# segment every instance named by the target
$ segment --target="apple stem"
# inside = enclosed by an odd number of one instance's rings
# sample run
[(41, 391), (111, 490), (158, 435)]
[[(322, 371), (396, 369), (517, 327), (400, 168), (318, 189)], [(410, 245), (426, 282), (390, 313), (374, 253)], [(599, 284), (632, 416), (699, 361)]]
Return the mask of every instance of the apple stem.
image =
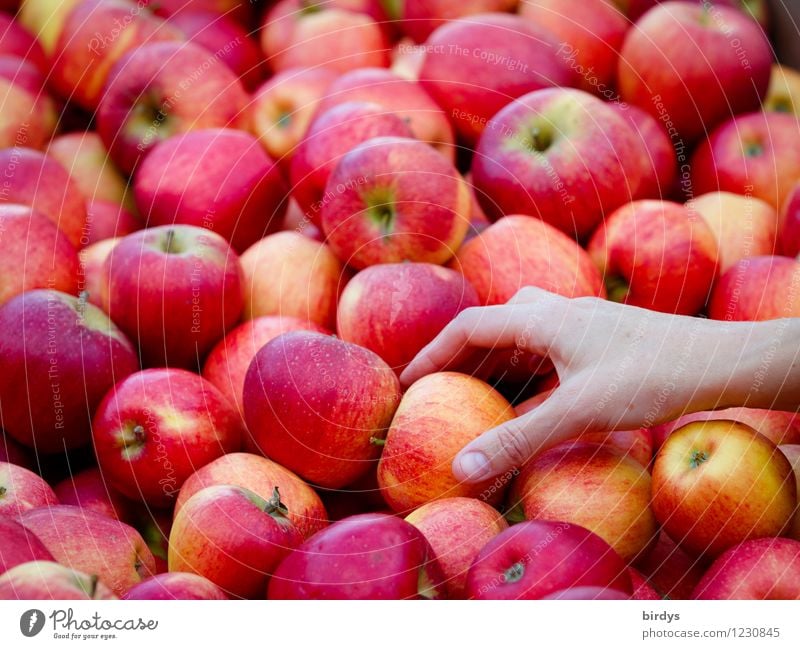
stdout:
[(4, 487), (0, 486), (0, 497), (4, 496), (5, 495), (7, 491), (6, 487)]
[(531, 131), (531, 143), (533, 150), (540, 153), (546, 151), (552, 143), (552, 138), (538, 127), (533, 127)]
[(369, 438), (369, 443), (375, 446), (383, 447), (386, 443), (385, 439), (378, 438), (373, 436)]
[(629, 292), (630, 288), (629, 284), (621, 277), (617, 276), (607, 276), (605, 281), (607, 290), (608, 300), (616, 302), (624, 302)]
[(135, 437), (138, 442), (143, 442), (145, 438), (145, 431), (143, 426), (137, 424), (133, 429), (133, 433)]
[(88, 596), (92, 599), (94, 599), (96, 594), (99, 579), (97, 575), (94, 574), (90, 576)]
[(164, 247), (165, 252), (169, 254), (175, 252), (174, 247), (175, 232), (173, 229), (169, 229), (166, 234), (166, 239)]
[(278, 487), (276, 485), (274, 488), (272, 497), (266, 502), (265, 512), (271, 515), (278, 515), (286, 517), (289, 513), (288, 509), (281, 501)]

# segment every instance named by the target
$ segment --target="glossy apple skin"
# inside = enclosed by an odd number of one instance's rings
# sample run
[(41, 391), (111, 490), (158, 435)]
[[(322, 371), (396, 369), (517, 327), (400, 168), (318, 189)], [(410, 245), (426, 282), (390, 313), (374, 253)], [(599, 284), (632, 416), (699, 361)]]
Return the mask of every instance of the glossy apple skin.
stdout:
[(139, 218), (122, 206), (115, 202), (100, 200), (89, 200), (87, 204), (87, 231), (82, 241), (87, 247), (92, 244), (112, 238), (118, 238), (142, 229), (143, 225)]
[(114, 247), (106, 259), (103, 271), (104, 308), (121, 329), (138, 342), (145, 366), (198, 368), (205, 355), (238, 321), (243, 306), (240, 262), (237, 255), (222, 237), (205, 229), (187, 225), (153, 227), (126, 236)]
[(65, 505), (57, 505), (28, 511), (19, 516), (20, 522), (38, 537), (59, 563), (75, 570), (95, 575), (119, 597), (140, 581), (154, 573), (155, 567), (153, 556), (140, 535), (135, 529), (121, 522), (81, 508)]
[(478, 498), (495, 505), (502, 497), (509, 479), (491, 479), (472, 484), (459, 483), (451, 472), (451, 464), (458, 451), (485, 431), (502, 424), (514, 417), (513, 408), (496, 390), (479, 379), (454, 372), (441, 372), (426, 376), (416, 382), (406, 391), (391, 423), (378, 467), (378, 481), (383, 497), (395, 512), (407, 514), (412, 510), (436, 499), (458, 496)]
[(796, 257), (800, 256), (800, 181), (793, 186), (786, 198), (782, 207), (780, 217), (780, 230), (779, 237), (781, 252), (787, 256)]
[(0, 515), (0, 575), (20, 564), (26, 563), (30, 561), (52, 561), (53, 557), (42, 542), (32, 532), (10, 517)]
[(98, 581), (97, 577), (79, 570), (74, 570), (47, 559), (41, 559), (20, 564), (0, 576), (0, 600), (114, 600), (118, 598), (102, 581)]
[(587, 250), (604, 275), (610, 299), (632, 305), (663, 312), (690, 315), (698, 313), (706, 302), (712, 286), (718, 274), (718, 245), (712, 230), (701, 217), (685, 206), (667, 201), (644, 200), (632, 202), (611, 214), (592, 237)]
[(404, 519), (420, 530), (430, 544), (441, 568), (444, 578), (448, 599), (463, 599), (465, 595), (467, 573), (473, 561), (483, 547), (498, 534), (508, 528), (508, 524), (495, 508), (478, 499), (472, 498), (454, 497), (433, 501), (415, 510)]
[(327, 244), (312, 239), (296, 231), (285, 231), (270, 235), (252, 245), (240, 256), (243, 271), (244, 319), (248, 320), (262, 316), (275, 316), (294, 317), (310, 321), (327, 330), (334, 330), (338, 298), (350, 275)]
[(718, 557), (703, 577), (692, 594), (692, 599), (767, 600), (800, 600), (800, 542), (783, 538), (759, 538), (744, 542), (727, 550), (724, 554)]
[(7, 517), (17, 517), (24, 512), (35, 508), (58, 504), (58, 499), (49, 484), (38, 475), (30, 470), (10, 463), (0, 462), (0, 516)]
[(418, 43), (422, 43), (439, 27), (453, 20), (477, 14), (507, 12), (513, 12), (519, 0), (405, 0), (398, 4), (398, 14), (395, 18), (400, 20), (400, 29)]
[(800, 178), (800, 163), (794, 154), (800, 145), (800, 132), (797, 127), (797, 118), (793, 115), (764, 112), (756, 112), (733, 117), (720, 125), (696, 149), (691, 159), (691, 178), (695, 192), (699, 194), (719, 190), (753, 196), (766, 202), (776, 209), (780, 209), (793, 186)]
[(492, 131), (488, 123), (496, 113), (514, 99), (536, 90), (552, 86), (572, 86), (576, 77), (556, 53), (558, 46), (554, 37), (547, 31), (518, 16), (494, 13), (471, 16), (450, 22), (438, 28), (425, 42), (425, 57), (419, 73), (419, 83), (444, 110), (460, 138), (468, 144), (475, 144), (483, 131)]
[(45, 216), (24, 205), (0, 204), (0, 306), (16, 295), (29, 290), (40, 288), (49, 288), (71, 294), (76, 292), (78, 281), (78, 253), (62, 231)]
[(173, 502), (184, 481), (198, 469), (228, 452), (239, 451), (242, 441), (242, 430), (240, 418), (232, 405), (210, 382), (195, 374), (181, 369), (151, 369), (134, 374), (114, 386), (98, 407), (92, 426), (93, 443), (100, 468), (113, 487), (131, 499), (142, 500), (152, 507), (163, 507)]
[(649, 547), (657, 532), (657, 522), (650, 507), (651, 491), (651, 478), (644, 466), (610, 447), (586, 442), (570, 442), (555, 447), (536, 456), (524, 465), (515, 479), (509, 497), (510, 507), (521, 504), (526, 520), (557, 520), (582, 526), (604, 539), (625, 561), (631, 561)]
[(342, 340), (358, 344), (375, 352), (399, 374), (421, 349), (427, 344), (460, 312), (466, 308), (478, 306), (479, 302), (475, 290), (460, 273), (432, 264), (407, 262), (398, 264), (382, 264), (366, 268), (354, 276), (341, 295), (338, 308), (337, 333)]
[(690, 599), (693, 590), (702, 577), (708, 565), (708, 560), (686, 552), (684, 548), (679, 547), (662, 529), (657, 540), (650, 551), (637, 559), (635, 566), (648, 580), (658, 592), (671, 599)]
[(391, 137), (378, 137), (363, 142), (344, 155), (328, 179), (321, 209), (321, 225), (331, 249), (342, 262), (359, 269), (373, 264), (400, 262), (406, 260), (441, 264), (451, 258), (462, 242), (469, 226), (470, 198), (465, 182), (453, 165), (444, 157), (426, 144), (414, 139)]
[(0, 97), (3, 103), (3, 111), (0, 115), (0, 147), (4, 148), (22, 145), (41, 150), (55, 131), (57, 116), (54, 103), (45, 90), (45, 79), (33, 63), (16, 56), (2, 55), (2, 43), (0, 43)]
[(0, 171), (4, 179), (3, 191), (0, 195), (0, 203), (15, 203), (28, 206), (45, 216), (58, 226), (73, 246), (80, 247), (82, 234), (86, 224), (86, 211), (83, 196), (66, 171), (57, 161), (37, 151), (23, 147), (0, 149)]
[(553, 521), (528, 521), (512, 526), (489, 541), (480, 552), (469, 570), (467, 581), (467, 597), (474, 599), (542, 599), (559, 591), (582, 587), (593, 587), (616, 590), (629, 595), (632, 591), (630, 578), (623, 561), (605, 541), (589, 531), (577, 525)]
[(634, 568), (629, 567), (628, 571), (631, 581), (633, 587), (633, 591), (630, 599), (639, 600), (661, 600), (663, 599), (648, 581), (644, 575)]
[(207, 578), (225, 592), (237, 597), (248, 598), (263, 597), (269, 579), (282, 559), (302, 542), (302, 537), (290, 520), (281, 513), (273, 510), (263, 498), (241, 487), (218, 485), (202, 489), (191, 497), (176, 516), (170, 534), (168, 563), (170, 572), (190, 572)]
[(422, 533), (409, 523), (388, 514), (368, 513), (349, 517), (335, 523), (318, 533), (292, 552), (281, 562), (269, 584), (267, 599), (317, 600), (330, 599), (362, 600), (439, 599), (442, 595), (442, 573), (434, 553)]
[(134, 184), (134, 192), (138, 209), (149, 225), (187, 224), (205, 228), (223, 236), (239, 254), (266, 235), (280, 228), (286, 209), (286, 185), (276, 164), (264, 151), (255, 138), (244, 132), (232, 129), (200, 129), (172, 137), (155, 145), (139, 167)]
[(53, 489), (58, 500), (61, 504), (78, 506), (105, 516), (126, 522), (131, 521), (131, 504), (114, 489), (108, 483), (99, 468), (92, 467), (68, 477), (55, 485)]
[[(115, 382), (138, 370), (138, 362), (134, 348), (125, 336), (101, 310), (72, 296), (57, 291), (35, 290), (19, 295), (0, 307), (0, 355), (4, 360), (4, 371), (0, 376), (0, 404), (3, 414), (3, 425), (7, 433), (38, 452), (63, 452), (65, 448), (75, 448), (89, 441), (91, 417), (103, 397)], [(27, 376), (27, 380), (20, 382), (20, 376)]]
[[(670, 122), (687, 145), (696, 140), (733, 114), (756, 110), (767, 93), (772, 62), (771, 48), (760, 26), (738, 10), (715, 5), (713, 13), (699, 4), (668, 2), (654, 7), (629, 30), (620, 53), (618, 76), (619, 91), (625, 101), (641, 108), (657, 118)], [(741, 51), (745, 51), (748, 65), (744, 65), (731, 45), (733, 38), (739, 43)]]
[(631, 124), (601, 100), (583, 91), (567, 88), (548, 88), (523, 95), (493, 116), (491, 128), (485, 130), (477, 146), (471, 169), (474, 183), (483, 207), (491, 219), (510, 214), (527, 214), (541, 219), (573, 237), (586, 237), (607, 214), (636, 197), (643, 177), (648, 172), (641, 164), (644, 146)]
[[(130, 52), (118, 61), (110, 71), (97, 112), (97, 130), (113, 159), (125, 173), (131, 173), (143, 156), (159, 142), (173, 135), (197, 129), (235, 127), (243, 118), (248, 96), (241, 83), (228, 67), (205, 49), (192, 43), (165, 42), (144, 45)], [(202, 70), (202, 83), (196, 80), (198, 70)]]
[(790, 288), (800, 283), (800, 262), (787, 257), (773, 256), (761, 256), (741, 260), (729, 269), (716, 283), (710, 299), (708, 311), (709, 317), (716, 320), (741, 321), (757, 321), (791, 317), (800, 317), (800, 294)]
[(754, 538), (780, 535), (788, 528), (797, 504), (796, 486), (790, 463), (772, 442), (745, 425), (730, 421), (693, 422), (673, 432), (658, 452), (653, 469), (653, 511), (666, 532), (683, 547), (696, 554), (706, 554), (713, 557), (742, 542)]
[(221, 588), (206, 578), (196, 574), (180, 572), (170, 572), (153, 576), (132, 587), (122, 599), (129, 600), (228, 600), (227, 594)]
[(107, 281), (104, 270), (105, 261), (111, 251), (122, 238), (113, 238), (100, 241), (80, 250), (78, 254), (79, 266), (78, 284), (81, 291), (86, 291), (89, 302), (102, 309), (107, 291), (105, 285)]
[(245, 416), (248, 428), (262, 453), (308, 480), (327, 488), (340, 488), (357, 479), (375, 465), (380, 449), (370, 439), (383, 438), (400, 400), (400, 385), (394, 372), (374, 352), (323, 334), (299, 331), (283, 334), (265, 345), (255, 356), (246, 374), (244, 392)]

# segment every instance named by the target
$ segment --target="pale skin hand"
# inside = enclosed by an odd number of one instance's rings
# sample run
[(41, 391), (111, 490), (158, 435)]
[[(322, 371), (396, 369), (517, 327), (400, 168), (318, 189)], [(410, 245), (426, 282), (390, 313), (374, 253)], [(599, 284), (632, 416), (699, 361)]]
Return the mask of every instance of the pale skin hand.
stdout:
[(399, 378), (407, 386), (428, 373), (471, 368), (491, 350), (517, 349), (549, 357), (558, 372), (560, 384), (536, 409), (487, 432), (464, 448), (453, 462), (453, 473), (460, 481), (475, 482), (507, 472), (540, 451), (585, 432), (635, 429), (671, 420), (686, 412), (741, 406), (795, 411), (800, 405), (800, 319), (787, 319), (764, 322), (724, 322), (652, 312), (595, 298), (568, 299), (533, 287), (523, 289), (505, 305), (466, 309), (417, 355)]

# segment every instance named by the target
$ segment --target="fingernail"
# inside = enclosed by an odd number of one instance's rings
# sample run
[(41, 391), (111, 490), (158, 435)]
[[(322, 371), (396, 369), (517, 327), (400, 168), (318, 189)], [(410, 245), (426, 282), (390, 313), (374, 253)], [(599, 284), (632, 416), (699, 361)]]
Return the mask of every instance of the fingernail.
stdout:
[(491, 469), (489, 461), (487, 457), (484, 453), (477, 451), (471, 451), (466, 453), (458, 458), (459, 466), (462, 473), (470, 479), (480, 479), (488, 475)]

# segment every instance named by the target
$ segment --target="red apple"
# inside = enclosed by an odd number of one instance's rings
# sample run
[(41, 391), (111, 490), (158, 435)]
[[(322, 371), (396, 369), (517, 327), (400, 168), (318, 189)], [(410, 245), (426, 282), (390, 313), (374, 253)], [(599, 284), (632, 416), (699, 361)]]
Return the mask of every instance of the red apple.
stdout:
[(467, 596), (476, 599), (542, 599), (563, 590), (590, 587), (619, 591), (629, 595), (632, 591), (630, 578), (623, 561), (606, 542), (596, 535), (578, 525), (553, 521), (527, 521), (513, 526), (496, 536), (484, 546), (473, 563), (467, 578)]
[(0, 515), (0, 575), (18, 565), (32, 561), (52, 561), (53, 557), (41, 541), (32, 532), (10, 517)]
[(215, 14), (219, 16), (228, 16), (244, 26), (248, 25), (253, 19), (253, 8), (251, 4), (240, 0), (144, 0), (144, 4), (157, 15), (169, 17), (188, 12), (201, 11)]
[(140, 166), (135, 177), (134, 190), (137, 206), (149, 225), (188, 224), (212, 230), (229, 241), (239, 254), (267, 234), (280, 228), (286, 209), (286, 187), (278, 167), (251, 135), (232, 129), (202, 129), (171, 137), (154, 146)]
[[(789, 461), (792, 466), (795, 477), (795, 480), (798, 493), (800, 494), (800, 444), (787, 444), (779, 446), (779, 448)], [(795, 513), (792, 525), (787, 535), (796, 540), (800, 541), (800, 508)]]
[(544, 600), (624, 600), (635, 599), (633, 595), (629, 595), (621, 590), (592, 586), (579, 586), (555, 592), (541, 598)]
[(785, 65), (773, 64), (768, 92), (763, 102), (764, 110), (771, 112), (786, 113), (800, 117), (800, 72)]
[(796, 257), (800, 256), (800, 180), (792, 188), (785, 200), (781, 210), (779, 239), (781, 251), (786, 255)]
[(268, 580), (283, 557), (302, 542), (302, 537), (286, 515), (277, 490), (269, 501), (244, 488), (220, 484), (200, 490), (187, 501), (176, 516), (170, 533), (169, 554), (169, 572), (183, 571), (201, 575), (215, 584), (225, 592), (241, 598), (263, 597)]
[[(14, 56), (0, 55), (0, 98), (3, 108), (0, 118), (0, 147), (11, 147), (23, 145), (36, 149), (41, 149), (51, 137), (56, 126), (57, 116), (53, 102), (44, 88), (45, 79), (33, 63)], [(0, 51), (2, 51), (2, 42), (0, 42)]]
[(630, 599), (646, 601), (647, 600), (663, 600), (662, 596), (655, 590), (644, 575), (634, 568), (629, 567), (628, 570), (631, 581), (633, 587), (633, 591)]
[(289, 554), (280, 564), (270, 582), (267, 597), (271, 599), (296, 599), (309, 600), (338, 599), (357, 600), (440, 599), (442, 594), (442, 573), (434, 553), (422, 533), (409, 523), (388, 514), (371, 513), (348, 517), (333, 524), (315, 535)]
[(85, 444), (89, 439), (91, 417), (104, 395), (115, 383), (139, 369), (135, 349), (125, 336), (101, 310), (83, 300), (57, 291), (35, 290), (19, 295), (0, 307), (0, 355), (3, 359), (4, 370), (0, 375), (0, 403), (5, 431), (24, 444), (41, 452), (59, 452)]
[(21, 445), (0, 429), (0, 462), (6, 462), (15, 464), (33, 470), (37, 469), (36, 464), (29, 450), (25, 447)]
[(142, 229), (142, 223), (139, 218), (122, 206), (115, 202), (100, 200), (89, 200), (87, 204), (87, 231), (82, 240), (86, 246), (112, 238), (122, 237), (126, 235)]
[(154, 509), (143, 503), (133, 503), (133, 524), (144, 540), (153, 555), (155, 564), (154, 574), (162, 574), (168, 572), (168, 554), (169, 536), (173, 521), (173, 513), (172, 508), (160, 509)]
[(26, 511), (40, 507), (58, 504), (59, 500), (48, 483), (35, 473), (25, 468), (10, 463), (0, 462), (0, 517), (14, 518)]
[(123, 599), (130, 600), (228, 600), (227, 594), (221, 588), (206, 578), (199, 575), (186, 572), (170, 572), (153, 576), (132, 587), (125, 595)]
[(116, 596), (97, 576), (73, 569), (45, 559), (32, 561), (18, 565), (0, 576), (0, 600), (115, 600)]
[(41, 35), (32, 33), (25, 27), (21, 20), (21, 15), (13, 16), (9, 13), (0, 13), (0, 55), (6, 55), (15, 56), (29, 61), (38, 68), (41, 73), (46, 73), (49, 69), (48, 63), (41, 45), (37, 39)]
[(31, 34), (35, 36), (45, 54), (45, 58), (51, 57), (66, 16), (81, 0), (25, 0), (21, 5), (17, 17), (18, 23)]
[(701, 578), (706, 567), (706, 561), (690, 554), (680, 547), (662, 530), (657, 540), (650, 551), (637, 559), (636, 566), (654, 587), (666, 597), (673, 599), (689, 599), (694, 588)]
[(514, 11), (519, 0), (404, 0), (396, 3), (385, 3), (396, 8), (396, 12), (390, 17), (399, 21), (399, 25), (403, 32), (411, 37), (418, 43), (425, 41), (437, 28), (455, 19), (482, 13)]
[(105, 306), (111, 317), (131, 338), (138, 341), (144, 362), (147, 366), (164, 365), (198, 368), (206, 353), (237, 323), (242, 310), (241, 268), (237, 255), (220, 235), (198, 227), (186, 225), (154, 227), (126, 236), (112, 249), (105, 262), (103, 284)]
[(66, 478), (54, 486), (54, 493), (61, 504), (78, 506), (105, 516), (127, 522), (131, 517), (131, 504), (108, 484), (107, 480), (99, 468), (93, 467), (77, 473)]
[(400, 386), (395, 374), (375, 353), (363, 348), (319, 333), (299, 331), (283, 334), (265, 345), (255, 356), (245, 377), (244, 400), (246, 422), (255, 442), (263, 453), (307, 480), (328, 488), (343, 487), (365, 473), (375, 464), (380, 449), (372, 440), (383, 438), (400, 399)]
[(104, 272), (105, 260), (121, 238), (112, 238), (100, 241), (80, 250), (78, 254), (79, 264), (78, 288), (85, 293), (89, 302), (103, 309), (106, 291), (105, 285), (107, 279)]

